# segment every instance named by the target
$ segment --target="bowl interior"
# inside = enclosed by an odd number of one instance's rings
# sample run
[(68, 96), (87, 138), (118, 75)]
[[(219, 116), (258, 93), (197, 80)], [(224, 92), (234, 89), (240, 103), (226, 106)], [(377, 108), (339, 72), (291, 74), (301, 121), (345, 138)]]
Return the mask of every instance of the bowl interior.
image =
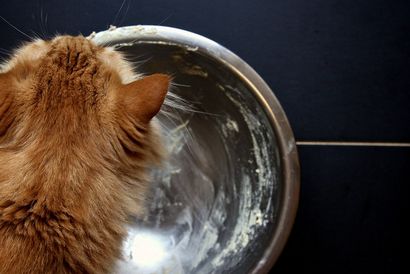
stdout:
[(249, 273), (261, 259), (274, 234), (280, 200), (281, 178), (281, 164), (277, 142), (274, 131), (264, 109), (255, 96), (253, 87), (223, 62), (195, 48), (191, 49), (180, 45), (155, 41), (136, 41), (115, 46), (137, 65), (137, 70), (146, 74), (161, 72), (170, 74), (175, 78), (173, 92), (194, 105), (194, 111), (171, 111), (167, 114), (167, 110), (158, 117), (165, 130), (167, 146), (170, 156), (164, 167), (152, 171), (154, 180), (150, 197), (147, 201), (148, 213), (144, 220), (136, 220), (129, 228), (129, 235), (124, 244), (124, 260), (118, 265), (118, 272), (125, 273)]

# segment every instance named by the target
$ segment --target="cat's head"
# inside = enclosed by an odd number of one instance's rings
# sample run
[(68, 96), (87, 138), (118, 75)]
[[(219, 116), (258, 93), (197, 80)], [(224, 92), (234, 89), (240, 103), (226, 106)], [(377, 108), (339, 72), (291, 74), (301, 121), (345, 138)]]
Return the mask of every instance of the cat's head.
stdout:
[(129, 63), (125, 61), (121, 54), (110, 48), (96, 45), (85, 37), (59, 36), (49, 41), (37, 40), (20, 47), (11, 59), (4, 64), (0, 72), (0, 149), (23, 150), (37, 154), (42, 160), (55, 156), (85, 158), (94, 154), (100, 154), (108, 158), (130, 164), (132, 159), (141, 159), (154, 156), (157, 137), (153, 135), (151, 121), (161, 108), (170, 84), (170, 77), (161, 73), (141, 78), (134, 73)]

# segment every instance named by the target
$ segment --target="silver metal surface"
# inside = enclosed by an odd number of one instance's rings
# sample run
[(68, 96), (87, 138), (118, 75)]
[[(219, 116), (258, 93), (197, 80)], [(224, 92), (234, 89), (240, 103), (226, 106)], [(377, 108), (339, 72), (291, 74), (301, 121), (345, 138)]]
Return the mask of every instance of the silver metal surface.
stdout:
[(173, 92), (195, 105), (195, 111), (181, 111), (175, 117), (163, 114), (158, 117), (165, 129), (165, 138), (170, 155), (163, 168), (153, 170), (154, 185), (147, 203), (148, 213), (144, 220), (135, 220), (129, 228), (129, 235), (124, 244), (124, 260), (118, 263), (117, 273), (267, 273), (281, 252), (291, 229), (297, 209), (299, 190), (299, 167), (295, 142), (285, 114), (268, 86), (245, 62), (228, 50), (207, 38), (179, 29), (155, 26), (133, 26), (112, 29), (89, 36), (97, 43), (114, 46), (125, 53), (128, 58), (137, 63), (139, 72), (146, 73), (163, 72), (173, 75), (175, 84)]

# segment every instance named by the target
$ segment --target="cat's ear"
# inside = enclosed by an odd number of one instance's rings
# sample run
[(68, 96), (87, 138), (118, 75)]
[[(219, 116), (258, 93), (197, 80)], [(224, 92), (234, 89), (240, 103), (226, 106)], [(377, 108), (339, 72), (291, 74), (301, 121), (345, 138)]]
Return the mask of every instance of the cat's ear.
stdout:
[(144, 123), (148, 123), (159, 111), (165, 99), (171, 81), (170, 76), (163, 74), (154, 74), (121, 86), (119, 92), (122, 107), (123, 105), (126, 111), (135, 117), (140, 121)]

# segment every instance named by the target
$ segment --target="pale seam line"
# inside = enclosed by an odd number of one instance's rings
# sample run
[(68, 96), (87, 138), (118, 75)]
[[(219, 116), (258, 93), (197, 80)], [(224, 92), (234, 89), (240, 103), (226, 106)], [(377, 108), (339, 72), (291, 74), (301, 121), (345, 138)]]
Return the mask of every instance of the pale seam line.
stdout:
[(353, 146), (374, 147), (410, 147), (410, 143), (400, 142), (361, 142), (351, 141), (347, 142), (343, 141), (296, 141), (296, 144), (302, 146)]

